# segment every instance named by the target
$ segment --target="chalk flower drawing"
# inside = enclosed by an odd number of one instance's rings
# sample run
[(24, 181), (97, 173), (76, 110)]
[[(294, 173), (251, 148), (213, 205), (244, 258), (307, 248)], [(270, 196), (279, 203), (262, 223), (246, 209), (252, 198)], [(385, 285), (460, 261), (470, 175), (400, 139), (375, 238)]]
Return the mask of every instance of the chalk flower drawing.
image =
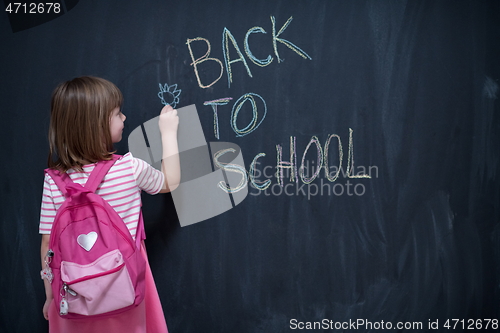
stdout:
[(177, 88), (177, 84), (174, 84), (170, 86), (166, 83), (163, 87), (161, 83), (159, 84), (160, 92), (158, 93), (158, 97), (160, 98), (163, 105), (171, 105), (174, 109), (179, 102), (179, 96), (181, 92), (181, 90)]

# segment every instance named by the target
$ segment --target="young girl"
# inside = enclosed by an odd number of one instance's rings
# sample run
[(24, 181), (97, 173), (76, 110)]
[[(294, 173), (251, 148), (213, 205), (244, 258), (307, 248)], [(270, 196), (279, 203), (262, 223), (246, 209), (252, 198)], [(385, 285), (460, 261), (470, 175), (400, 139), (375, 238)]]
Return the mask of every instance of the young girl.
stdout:
[[(51, 119), (49, 133), (50, 150), (48, 163), (49, 167), (67, 173), (74, 182), (84, 185), (98, 161), (112, 159), (113, 144), (122, 140), (123, 124), (126, 118), (120, 109), (123, 99), (121, 92), (114, 84), (104, 79), (93, 77), (80, 77), (60, 84), (53, 93), (51, 104)], [(135, 158), (129, 153), (119, 158), (108, 172), (95, 192), (101, 196), (111, 205), (124, 221), (134, 239), (136, 235), (141, 206), (140, 192), (143, 190), (150, 194), (169, 192), (177, 187), (180, 181), (180, 170), (178, 156), (177, 136), (178, 120), (177, 111), (166, 105), (161, 111), (159, 121), (163, 150), (162, 172), (158, 171), (142, 160)], [(49, 333), (78, 333), (115, 332), (140, 333), (147, 332), (160, 333), (168, 332), (161, 305), (149, 265), (147, 263), (146, 278), (146, 292), (144, 300), (139, 306), (113, 317), (91, 320), (74, 320), (61, 318), (57, 312), (50, 283), (44, 278), (46, 299), (43, 309), (43, 315), (49, 322)], [(39, 231), (42, 235), (41, 253), (43, 269), (45, 265), (44, 259), (48, 249), (51, 229), (57, 211), (65, 199), (52, 178), (46, 173), (44, 184)], [(142, 254), (146, 257), (143, 243)]]

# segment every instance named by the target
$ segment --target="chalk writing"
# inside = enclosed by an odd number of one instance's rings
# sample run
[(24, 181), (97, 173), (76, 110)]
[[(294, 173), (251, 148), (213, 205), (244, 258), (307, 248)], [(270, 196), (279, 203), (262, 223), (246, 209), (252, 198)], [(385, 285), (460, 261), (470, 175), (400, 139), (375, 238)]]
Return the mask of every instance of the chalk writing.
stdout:
[[(246, 135), (252, 132), (259, 127), (262, 122), (265, 118), (267, 113), (267, 108), (266, 104), (264, 100), (260, 95), (253, 93), (247, 93), (242, 96), (237, 100), (233, 106), (231, 114), (231, 126), (237, 137), (241, 137)], [(250, 123), (243, 129), (239, 129), (237, 125), (237, 121), (238, 115), (243, 105), (248, 101), (251, 103), (252, 109), (252, 119)], [(258, 123), (258, 119), (257, 106), (254, 97), (261, 98), (264, 108), (263, 114), (261, 119)]]
[[(191, 39), (187, 39), (187, 44), (192, 61), (190, 65), (193, 66), (199, 87), (205, 89), (210, 87), (219, 81), (223, 74), (225, 66), (228, 80), (228, 88), (233, 81), (232, 64), (242, 62), (249, 76), (253, 77), (250, 69), (244, 55), (241, 51), (235, 38), (225, 26), (222, 32), (222, 51), (224, 58), (224, 64), (218, 58), (210, 57), (211, 49), (211, 45), (208, 39), (200, 37)], [(280, 35), (285, 31), (294, 17), (290, 17), (280, 29), (276, 33), (276, 21), (274, 16), (271, 16), (272, 32), (272, 46), (279, 63), (283, 61), (278, 52), (278, 43), (283, 44), (303, 58), (311, 60), (313, 59), (303, 50), (288, 40), (281, 38)], [(247, 56), (251, 62), (261, 67), (268, 66), (273, 60), (273, 58), (269, 54), (265, 60), (261, 60), (254, 56), (250, 49), (249, 40), (249, 35), (257, 33), (267, 34), (264, 28), (257, 26), (249, 29), (245, 35), (244, 42), (244, 49)], [(203, 84), (200, 77), (199, 66), (208, 61), (214, 61), (219, 65), (220, 69), (219, 76), (209, 84)], [(207, 47), (207, 52), (199, 58), (195, 58), (191, 45), (192, 42), (202, 41), (206, 43)], [(231, 59), (229, 53), (229, 40), (237, 54), (237, 58)]]
[[(325, 175), (327, 179), (331, 182), (334, 182), (338, 177), (339, 176), (342, 164), (343, 156), (343, 151), (340, 136), (336, 134), (332, 134), (328, 136), (328, 137), (324, 147), (324, 161)], [(334, 176), (332, 177), (329, 172), (328, 164), (328, 160), (329, 146), (330, 142), (333, 137), (336, 137), (338, 140), (339, 160), (339, 164), (338, 169)]]
[(216, 138), (219, 139), (219, 123), (218, 119), (217, 106), (220, 105), (224, 105), (228, 104), (230, 100), (232, 100), (231, 96), (226, 98), (223, 98), (211, 101), (208, 101), (204, 102), (204, 105), (211, 105), (213, 110), (214, 116), (214, 133)]
[(214, 163), (217, 167), (226, 171), (239, 173), (243, 176), (237, 186), (231, 186), (222, 181), (219, 182), (218, 185), (224, 192), (229, 193), (235, 193), (246, 187), (248, 179), (247, 174), (245, 168), (237, 164), (225, 163), (220, 162), (219, 159), (221, 156), (229, 152), (234, 153), (236, 150), (232, 148), (228, 148), (219, 151), (214, 154)]
[[(258, 128), (266, 116), (267, 112), (267, 106), (264, 99), (260, 95), (253, 93), (246, 93), (239, 98), (233, 105), (230, 120), (231, 127), (236, 134), (237, 137), (241, 137), (253, 132), (257, 128)], [(229, 103), (229, 101), (233, 99), (231, 96), (210, 101), (205, 101), (203, 105), (211, 105), (214, 113), (214, 133), (216, 138), (219, 139), (219, 123), (218, 110), (217, 106), (225, 105)], [(244, 129), (239, 129), (237, 123), (238, 116), (243, 106), (248, 100), (250, 102), (252, 109), (252, 119), (248, 125)], [(254, 97), (258, 97), (262, 102), (264, 110), (261, 118), (259, 122), (258, 108)]]
[(297, 166), (295, 146), (296, 142), (296, 138), (291, 136), (290, 139), (290, 162), (283, 161), (282, 154), (282, 145), (276, 145), (277, 154), (276, 175), (277, 180), (279, 185), (283, 186), (283, 177), (284, 179), (283, 173), (284, 169), (290, 169), (290, 182), (298, 182), (297, 171)]
[[(209, 88), (214, 84), (222, 77), (223, 73), (223, 64), (219, 59), (215, 58), (209, 58), (211, 50), (210, 42), (204, 38), (199, 37), (187, 40), (187, 43), (191, 58), (193, 62), (190, 65), (194, 66), (194, 71), (197, 79), (198, 85), (202, 88)], [(202, 85), (198, 70), (198, 65), (206, 61), (214, 61), (220, 65), (220, 72), (219, 77), (207, 85)], [(194, 58), (193, 52), (191, 47), (191, 43), (195, 41), (204, 41), (207, 45), (207, 52), (201, 57), (197, 59)]]
[(275, 28), (275, 20), (274, 16), (271, 16), (272, 28), (273, 46), (275, 54), (279, 62), (283, 61), (283, 59), (280, 59), (277, 48), (277, 43), (275, 42), (279, 42), (284, 44), (289, 48), (295, 52), (300, 56), (305, 59), (313, 60), (312, 59), (307, 53), (306, 53), (301, 49), (289, 41), (281, 38), (278, 38), (279, 35), (281, 35), (291, 22), (293, 18), (294, 17), (290, 17), (278, 32), (276, 35)]
[[(369, 174), (366, 174), (366, 168), (362, 166), (358, 167), (359, 172), (354, 176), (353, 149), (353, 130), (349, 127), (349, 151), (348, 155), (352, 157), (348, 160), (347, 171), (342, 167), (343, 159), (343, 150), (340, 136), (336, 134), (329, 134), (323, 149), (317, 136), (312, 136), (303, 153), (300, 167), (297, 172), (296, 149), (296, 137), (290, 136), (290, 161), (283, 161), (282, 145), (276, 145), (276, 167), (266, 166), (262, 173), (257, 167), (259, 163), (258, 159), (267, 155), (264, 153), (260, 153), (255, 156), (250, 166), (249, 176), (249, 180), (254, 188), (262, 191), (270, 187), (272, 182), (269, 178), (262, 182), (257, 180), (258, 175), (264, 174), (267, 178), (272, 176), (266, 174), (266, 169), (270, 168), (275, 169), (274, 175), (278, 186), (284, 187), (284, 171), (289, 171), (290, 175), (290, 182), (298, 183), (299, 177), (303, 184), (311, 184), (320, 174), (324, 169), (326, 179), (331, 183), (335, 182), (342, 172), (343, 178), (371, 178), (371, 172), (372, 168), (376, 170), (378, 178), (378, 167), (369, 166)], [(328, 160), (330, 145), (332, 138), (338, 138), (339, 165), (330, 166)], [(310, 168), (309, 160), (306, 160), (307, 153), (313, 144), (317, 147), (317, 160), (312, 162), (313, 166)], [(329, 172), (331, 168), (335, 171), (333, 173)], [(317, 168), (313, 168), (315, 163)], [(312, 173), (312, 177), (308, 175)]]
[[(237, 43), (235, 39), (228, 29), (224, 27), (223, 32), (222, 40), (223, 52), (226, 68), (228, 79), (229, 88), (232, 81), (232, 73), (231, 64), (237, 62), (241, 61), (244, 65), (246, 69), (249, 76), (252, 77), (250, 69), (242, 53), (239, 48)], [(238, 59), (230, 60), (229, 53), (229, 41), (230, 39), (235, 50), (238, 55)]]
[(177, 88), (177, 84), (174, 84), (170, 86), (166, 83), (163, 87), (161, 83), (159, 84), (160, 92), (158, 93), (158, 97), (160, 98), (163, 105), (171, 105), (174, 109), (179, 102), (179, 96), (181, 92), (181, 90)]
[[(301, 179), (305, 184), (309, 184), (313, 182), (319, 174), (323, 163), (323, 154), (321, 146), (319, 142), (319, 139), (315, 136), (313, 136), (307, 146), (303, 154), (301, 165), (299, 169), (299, 174)], [(317, 149), (317, 164), (318, 166), (316, 172), (309, 178), (306, 177), (304, 172), (305, 168), (304, 163), (306, 155), (310, 147), (313, 143), (316, 145)]]
[(246, 35), (245, 36), (244, 45), (245, 51), (249, 59), (255, 64), (259, 66), (264, 67), (268, 65), (272, 62), (273, 59), (269, 54), (265, 61), (263, 60), (257, 59), (250, 50), (248, 39), (251, 33), (261, 33), (266, 34), (266, 31), (261, 27), (254, 27), (250, 29), (249, 29)]
[(268, 179), (263, 182), (255, 180), (256, 177), (255, 172), (255, 166), (259, 158), (267, 155), (264, 153), (258, 153), (254, 158), (250, 166), (249, 175), (250, 181), (252, 185), (256, 188), (260, 190), (264, 190), (268, 188), (271, 184), (271, 180)]
[[(285, 170), (289, 176), (289, 182), (299, 184), (299, 177), (303, 184), (309, 185), (317, 179), (323, 169), (326, 179), (331, 183), (337, 181), (341, 173), (346, 178), (372, 178), (364, 172), (354, 175), (354, 157), (353, 130), (349, 127), (348, 155), (345, 173), (342, 167), (344, 155), (341, 138), (338, 134), (329, 134), (323, 147), (318, 137), (312, 136), (303, 153), (299, 168), (297, 162), (296, 137), (290, 136), (289, 160), (283, 160), (283, 148), (281, 144), (276, 145), (276, 163), (274, 175), (279, 189), (284, 187)], [(247, 31), (244, 38), (244, 53), (242, 53), (236, 39), (228, 28), (224, 27), (222, 31), (222, 51), (224, 62), (214, 57), (210, 57), (211, 45), (208, 39), (200, 37), (187, 40), (187, 44), (199, 87), (205, 89), (211, 87), (220, 80), (226, 68), (229, 89), (233, 81), (233, 65), (241, 62), (250, 78), (254, 77), (246, 59), (247, 58), (254, 64), (261, 67), (269, 66), (275, 58), (269, 54), (265, 59), (260, 59), (252, 53), (250, 46), (250, 36), (254, 34), (267, 34), (266, 30), (259, 26), (254, 26)], [(230, 125), (237, 137), (242, 137), (255, 131), (263, 122), (267, 114), (267, 106), (265, 100), (259, 95), (255, 93), (244, 93), (232, 106), (230, 118)], [(237, 187), (231, 187), (221, 180), (217, 186), (227, 193), (234, 193), (245, 187), (248, 181), (255, 188), (261, 191), (268, 189), (272, 183), (272, 175), (267, 175), (264, 181), (258, 180), (257, 172), (260, 176), (260, 171), (258, 167), (260, 157), (265, 157), (266, 153), (259, 153), (254, 157), (247, 173), (245, 167), (240, 165), (220, 162), (219, 158), (224, 154), (236, 151), (232, 149), (225, 149), (214, 153), (214, 164), (225, 171), (236, 172), (242, 176)], [(284, 62), (278, 51), (278, 45), (282, 44), (304, 59), (312, 60), (311, 56), (299, 47), (282, 36), (293, 20), (292, 16), (277, 30), (275, 17), (270, 15), (272, 35), (272, 47), (278, 63)], [(209, 61), (215, 61), (220, 69), (219, 76), (209, 84), (202, 83), (200, 77), (199, 66)], [(214, 116), (214, 134), (216, 138), (220, 139), (218, 106), (227, 105), (234, 98), (228, 97), (203, 102), (207, 106), (211, 106)], [(238, 116), (246, 102), (250, 103), (252, 114), (251, 120), (242, 129), (238, 124)], [(334, 137), (338, 142), (338, 165), (329, 166), (330, 143)], [(205, 54), (199, 58), (195, 57), (191, 46), (192, 42), (206, 42), (207, 50)], [(313, 167), (309, 169), (309, 162), (306, 158), (312, 145), (316, 145), (316, 158), (312, 161)], [(263, 111), (259, 113), (257, 105), (258, 98), (262, 101)], [(264, 176), (267, 168), (274, 168), (267, 165), (264, 169)], [(331, 168), (335, 169), (335, 173), (330, 173)], [(167, 91), (168, 85), (163, 89)], [(230, 45), (233, 49), (230, 53)]]
[(349, 130), (349, 147), (348, 156), (347, 169), (347, 173), (349, 178), (371, 178), (370, 176), (365, 174), (357, 175), (352, 175), (354, 168), (354, 158), (353, 137), (353, 131), (350, 127)]

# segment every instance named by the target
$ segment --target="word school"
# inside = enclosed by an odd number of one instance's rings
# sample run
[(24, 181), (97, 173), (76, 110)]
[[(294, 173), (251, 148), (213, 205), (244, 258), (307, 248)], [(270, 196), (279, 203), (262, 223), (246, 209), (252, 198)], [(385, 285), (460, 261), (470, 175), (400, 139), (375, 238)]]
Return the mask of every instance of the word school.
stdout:
[[(315, 135), (311, 138), (303, 153), (300, 166), (297, 164), (296, 143), (296, 137), (290, 136), (290, 160), (286, 161), (283, 159), (282, 146), (276, 145), (277, 154), (276, 163), (276, 171), (275, 176), (278, 184), (282, 187), (284, 186), (284, 174), (285, 170), (290, 176), (290, 181), (298, 183), (299, 178), (305, 184), (310, 184), (319, 176), (321, 171), (324, 170), (326, 179), (330, 182), (335, 182), (341, 173), (347, 178), (371, 178), (371, 176), (362, 171), (354, 175), (354, 159), (353, 130), (349, 127), (349, 135), (348, 154), (346, 167), (347, 171), (344, 174), (342, 165), (344, 154), (340, 135), (334, 134), (330, 134), (326, 140), (324, 146), (321, 145), (319, 140)], [(255, 168), (259, 164), (258, 160), (262, 157), (266, 157), (266, 153), (260, 153), (255, 156), (250, 165), (249, 172), (242, 166), (236, 164), (226, 163), (220, 163), (219, 158), (223, 155), (230, 152), (234, 153), (234, 149), (225, 149), (214, 154), (214, 160), (216, 165), (220, 168), (228, 172), (235, 172), (241, 175), (241, 180), (237, 186), (230, 187), (223, 182), (219, 183), (219, 187), (228, 193), (232, 193), (237, 192), (246, 186), (249, 180), (253, 187), (262, 191), (266, 190), (272, 183), (271, 178), (264, 181), (259, 181), (256, 174), (263, 174)], [(330, 171), (329, 160), (330, 142), (335, 138), (338, 142), (338, 154), (339, 164), (333, 168), (337, 171), (333, 175)], [(313, 145), (316, 147), (317, 156), (316, 164), (317, 166), (315, 171), (310, 177), (306, 171), (306, 157), (309, 150)]]

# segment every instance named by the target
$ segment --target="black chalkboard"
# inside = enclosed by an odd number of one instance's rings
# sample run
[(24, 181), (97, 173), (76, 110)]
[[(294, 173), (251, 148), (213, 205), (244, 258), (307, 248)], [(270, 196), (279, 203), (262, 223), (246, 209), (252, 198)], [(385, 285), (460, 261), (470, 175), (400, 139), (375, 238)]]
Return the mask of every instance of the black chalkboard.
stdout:
[[(58, 83), (81, 75), (95, 75), (112, 81), (124, 92), (125, 137), (116, 147), (119, 154), (128, 152), (127, 136), (145, 122), (157, 116), (163, 103), (196, 107), (206, 142), (228, 142), (240, 148), (247, 177), (245, 198), (224, 213), (181, 228), (172, 195), (143, 196), (148, 253), (170, 332), (285, 332), (306, 329), (368, 332), (384, 329), (395, 332), (407, 327), (417, 331), (477, 328), (494, 332), (500, 318), (500, 110), (498, 105), (500, 70), (500, 1), (146, 1), (83, 1), (61, 1), (63, 13), (52, 19), (4, 12), (0, 17), (2, 185), (0, 194), (2, 254), (0, 332), (48, 332), (48, 326), (42, 316), (44, 293), (40, 278), (38, 220), (48, 145), (47, 138), (51, 92)], [(217, 122), (214, 117), (214, 102), (217, 106)]]

